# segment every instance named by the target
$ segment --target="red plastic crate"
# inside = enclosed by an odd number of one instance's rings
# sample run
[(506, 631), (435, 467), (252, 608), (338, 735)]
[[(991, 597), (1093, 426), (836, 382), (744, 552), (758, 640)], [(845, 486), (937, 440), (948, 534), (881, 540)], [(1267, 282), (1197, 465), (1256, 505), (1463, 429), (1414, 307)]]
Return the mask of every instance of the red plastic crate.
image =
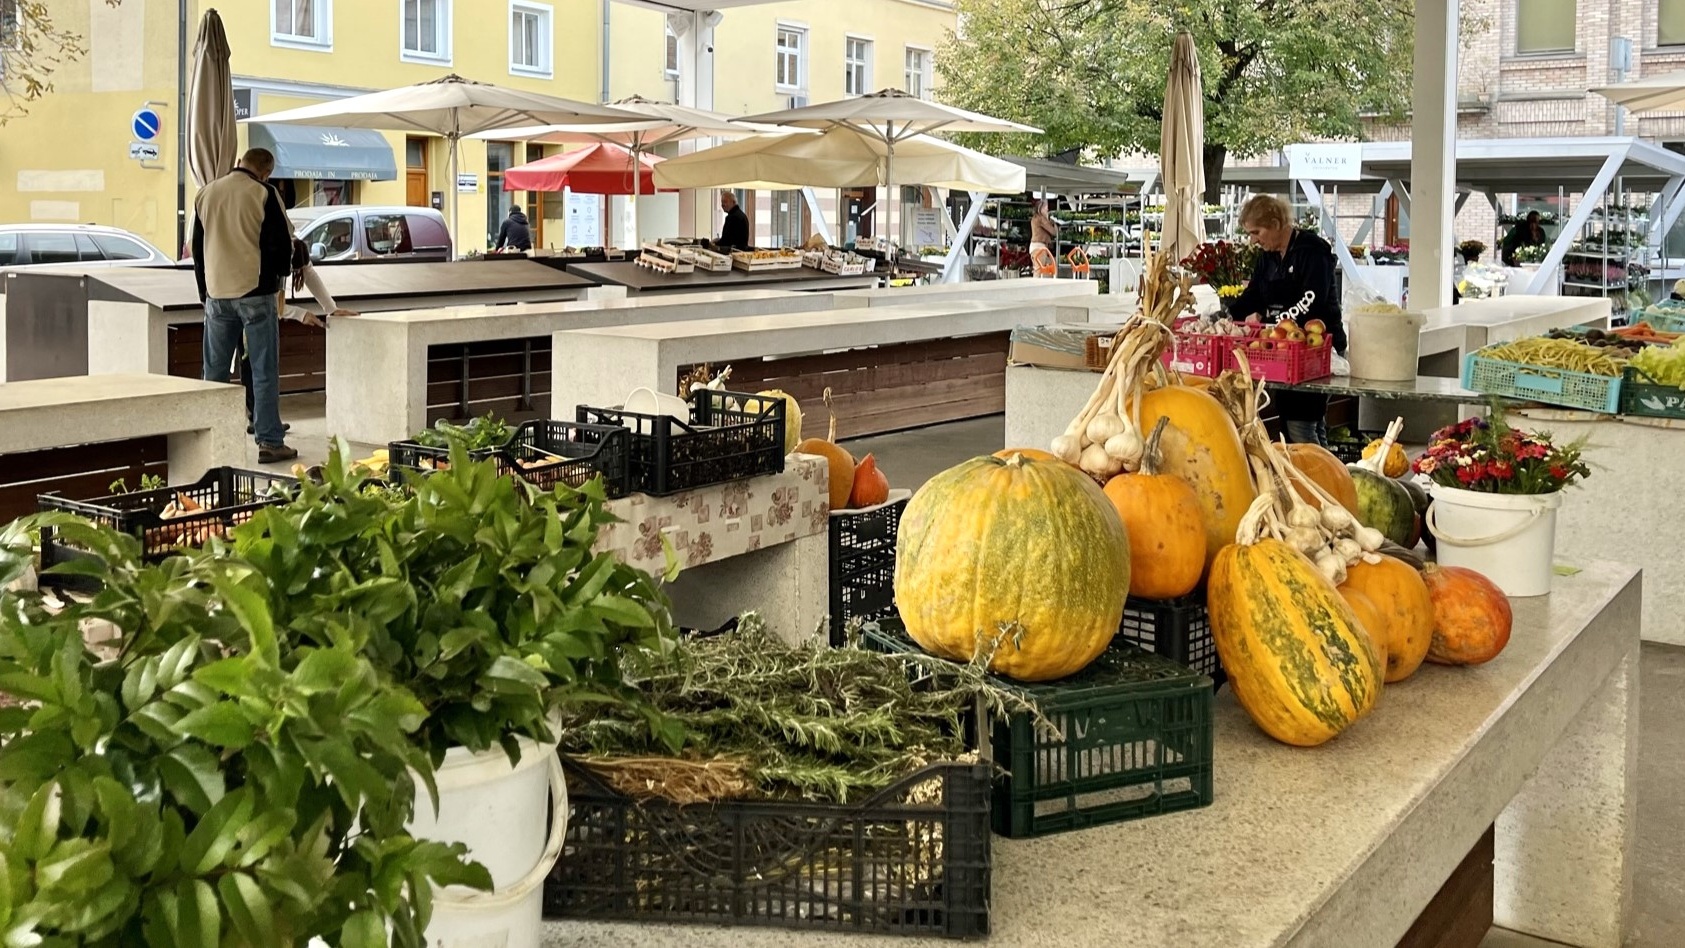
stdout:
[[(1332, 375), (1332, 345), (1328, 342), (1313, 348), (1304, 343), (1276, 340), (1273, 348), (1246, 348), (1245, 353), (1253, 378), (1289, 385), (1325, 377)], [(1240, 364), (1231, 350), (1226, 352), (1225, 367), (1238, 371)]]
[(1166, 367), (1187, 374), (1210, 378), (1218, 377), (1227, 366), (1231, 350), (1238, 345), (1243, 346), (1250, 341), (1248, 337), (1197, 333), (1183, 331), (1181, 327), (1192, 324), (1193, 320), (1186, 320), (1179, 324), (1171, 345), (1167, 347), (1161, 357), (1161, 361)]

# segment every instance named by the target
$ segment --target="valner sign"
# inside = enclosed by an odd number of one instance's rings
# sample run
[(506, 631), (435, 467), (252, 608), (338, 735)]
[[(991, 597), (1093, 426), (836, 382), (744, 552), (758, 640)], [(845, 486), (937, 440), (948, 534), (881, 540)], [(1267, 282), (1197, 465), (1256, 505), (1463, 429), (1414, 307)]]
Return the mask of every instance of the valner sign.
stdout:
[(1362, 143), (1317, 143), (1289, 145), (1286, 149), (1292, 178), (1316, 181), (1353, 181), (1361, 179)]

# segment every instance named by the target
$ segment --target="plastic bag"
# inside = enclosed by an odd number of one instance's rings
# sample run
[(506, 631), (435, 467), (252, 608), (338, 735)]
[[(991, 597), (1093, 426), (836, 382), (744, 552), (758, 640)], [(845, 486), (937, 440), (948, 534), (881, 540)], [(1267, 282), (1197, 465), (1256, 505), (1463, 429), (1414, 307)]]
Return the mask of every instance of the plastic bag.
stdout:
[(1385, 299), (1363, 281), (1348, 272), (1344, 281), (1342, 297), (1342, 314), (1387, 314), (1404, 312), (1403, 308)]

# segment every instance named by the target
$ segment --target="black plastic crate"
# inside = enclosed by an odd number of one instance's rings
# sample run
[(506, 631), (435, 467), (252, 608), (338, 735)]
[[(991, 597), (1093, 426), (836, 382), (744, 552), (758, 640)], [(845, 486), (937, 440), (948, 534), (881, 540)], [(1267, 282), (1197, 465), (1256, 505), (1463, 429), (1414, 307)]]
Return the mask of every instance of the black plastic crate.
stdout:
[[(144, 559), (155, 562), (187, 548), (202, 546), (211, 536), (225, 536), (230, 529), (250, 519), (257, 509), (289, 500), (299, 486), (296, 477), (220, 466), (209, 470), (197, 483), (117, 494), (86, 500), (72, 500), (53, 493), (38, 496), (38, 510), (72, 513), (139, 539)], [(93, 555), (59, 541), (51, 528), (41, 531), (41, 558), (45, 567)], [(204, 509), (193, 513), (166, 518), (161, 515), (169, 504), (185, 499)]]
[(1378, 431), (1356, 431), (1349, 440), (1329, 441), (1327, 448), (1338, 460), (1348, 464), (1355, 463), (1362, 459), (1362, 452), (1371, 442), (1384, 436), (1384, 432)]
[(689, 423), (664, 415), (638, 414), (618, 408), (576, 407), (578, 422), (619, 426), (630, 430), (630, 481), (632, 489), (661, 496), (740, 479), (782, 473), (785, 461), (786, 403), (782, 398), (698, 388), (689, 397), (691, 416)]
[(903, 491), (895, 499), (866, 511), (832, 511), (829, 521), (830, 636), (833, 647), (843, 646), (845, 625), (854, 618), (870, 620), (892, 615), (894, 607), (894, 580), (896, 539), (900, 517), (910, 497), (910, 492)]
[[(1059, 681), (1029, 684), (996, 678), (1038, 706), (1053, 727), (1038, 724), (1029, 712), (1019, 712), (993, 723), (990, 742), (994, 761), (1007, 772), (993, 789), (993, 825), (996, 832), (1011, 838), (1031, 837), (1208, 806), (1213, 799), (1213, 687), (1210, 679), (1165, 658), (1127, 644), (1115, 644), (1085, 670)], [(898, 623), (888, 620), (862, 637), (865, 646), (897, 654), (919, 650)]]
[(1122, 641), (1153, 652), (1212, 679), (1215, 688), (1220, 688), (1226, 679), (1212, 635), (1203, 591), (1173, 600), (1157, 601), (1128, 597), (1118, 635)]
[[(477, 460), (490, 458), (496, 461), (499, 474), (512, 474), (548, 491), (562, 482), (576, 488), (601, 475), (607, 498), (624, 497), (629, 491), (630, 432), (620, 426), (584, 424), (552, 420), (532, 420), (519, 425), (505, 445), (473, 450), (469, 456)], [(435, 470), (448, 465), (450, 447), (424, 445), (412, 440), (388, 444), (389, 468), (398, 478), (409, 472)]]
[(991, 851), (989, 823), (990, 768), (987, 764), (935, 763), (864, 801), (847, 804), (754, 800), (688, 805), (628, 798), (564, 754), (570, 812), (563, 853), (544, 885), (544, 913), (547, 917), (794, 928), (843, 932), (967, 938), (989, 933)]

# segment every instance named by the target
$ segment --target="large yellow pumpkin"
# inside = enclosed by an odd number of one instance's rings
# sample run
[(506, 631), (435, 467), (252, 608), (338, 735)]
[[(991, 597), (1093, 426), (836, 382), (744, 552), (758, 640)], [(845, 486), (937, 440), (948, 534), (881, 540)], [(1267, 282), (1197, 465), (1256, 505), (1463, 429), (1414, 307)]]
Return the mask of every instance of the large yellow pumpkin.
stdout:
[(1206, 536), (1206, 561), (1208, 570), (1220, 550), (1233, 543), (1240, 521), (1257, 495), (1243, 446), (1229, 414), (1216, 399), (1204, 391), (1181, 385), (1156, 389), (1143, 396), (1141, 411), (1143, 420), (1167, 417), (1171, 421), (1162, 438), (1163, 470), (1188, 482), (1199, 498)]
[(1230, 544), (1216, 558), (1208, 584), (1208, 609), (1213, 638), (1236, 699), (1263, 731), (1281, 742), (1298, 746), (1316, 746), (1333, 738), (1374, 708), (1383, 685), (1384, 663), (1347, 601), (1310, 561), (1281, 541), (1266, 538), (1253, 545)]
[(895, 602), (908, 634), (929, 653), (965, 662), (1007, 628), (1011, 632), (994, 652), (989, 669), (1023, 681), (1044, 681), (1068, 676), (1087, 666), (1104, 651), (1119, 628), (1130, 579), (1130, 542), (1118, 514), (1096, 484), (1076, 468), (1059, 461), (1038, 461), (1018, 455), (1008, 459), (976, 457), (933, 477), (913, 497), (901, 515), (896, 549)]

